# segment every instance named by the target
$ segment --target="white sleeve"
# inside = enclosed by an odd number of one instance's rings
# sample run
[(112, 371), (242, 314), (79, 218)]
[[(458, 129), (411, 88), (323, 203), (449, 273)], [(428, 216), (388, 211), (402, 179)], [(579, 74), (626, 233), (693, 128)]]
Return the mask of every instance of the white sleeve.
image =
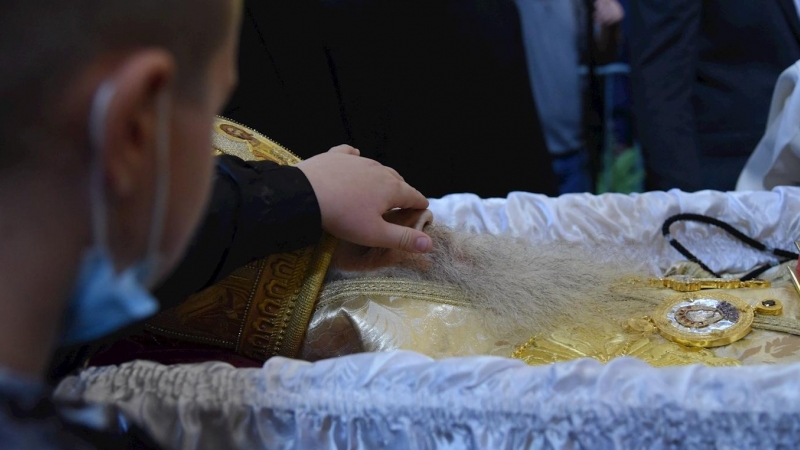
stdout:
[(800, 62), (797, 62), (782, 73), (778, 80), (774, 91), (765, 134), (746, 164), (738, 180), (736, 189), (740, 191), (749, 190), (764, 190), (783, 185), (800, 186), (800, 89), (797, 84), (800, 79)]

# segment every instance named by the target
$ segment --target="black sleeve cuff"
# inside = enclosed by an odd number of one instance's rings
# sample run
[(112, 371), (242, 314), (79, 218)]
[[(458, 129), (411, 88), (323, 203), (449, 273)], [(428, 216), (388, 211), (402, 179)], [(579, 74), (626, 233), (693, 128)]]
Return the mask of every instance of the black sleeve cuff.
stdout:
[(317, 200), (310, 183), (300, 169), (268, 162), (246, 162), (231, 156), (220, 156), (217, 162), (216, 177), (211, 199), (205, 216), (183, 260), (170, 277), (157, 289), (156, 295), (164, 309), (181, 302), (188, 296), (220, 280), (248, 262), (271, 254), (295, 250), (318, 242), (322, 233), (320, 212)]
[(320, 211), (316, 196), (310, 183), (302, 171), (295, 167), (278, 165), (272, 162), (245, 162), (229, 156), (222, 158), (235, 160), (233, 165), (224, 160), (220, 165), (238, 185), (241, 195), (241, 205), (235, 223), (234, 237), (222, 270), (227, 274), (248, 262), (272, 254), (295, 250), (318, 242), (322, 233)]

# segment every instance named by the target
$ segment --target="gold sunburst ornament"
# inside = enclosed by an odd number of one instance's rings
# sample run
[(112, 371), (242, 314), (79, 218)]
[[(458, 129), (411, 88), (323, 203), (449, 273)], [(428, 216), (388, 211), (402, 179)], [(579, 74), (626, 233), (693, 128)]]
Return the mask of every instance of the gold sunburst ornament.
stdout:
[(662, 339), (649, 319), (637, 319), (625, 327), (612, 325), (590, 330), (580, 327), (567, 327), (546, 336), (535, 336), (517, 348), (509, 357), (521, 360), (530, 365), (543, 365), (569, 361), (588, 357), (605, 363), (619, 357), (634, 357), (642, 360), (655, 367), (663, 367), (694, 364), (702, 364), (710, 366), (737, 366), (741, 363), (733, 358), (718, 357), (705, 348), (689, 347)]

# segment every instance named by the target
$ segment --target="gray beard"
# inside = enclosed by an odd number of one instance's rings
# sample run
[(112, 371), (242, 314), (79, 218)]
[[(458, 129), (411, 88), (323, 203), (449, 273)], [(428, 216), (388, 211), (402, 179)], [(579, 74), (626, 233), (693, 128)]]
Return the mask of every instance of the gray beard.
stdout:
[[(405, 254), (396, 265), (372, 270), (343, 271), (333, 267), (328, 272), (327, 281), (377, 277), (386, 277), (446, 284), (459, 288), (471, 305), (481, 313), (485, 326), (495, 330), (502, 329), (512, 334), (522, 332), (548, 332), (566, 324), (583, 325), (616, 319), (649, 311), (649, 302), (641, 302), (648, 294), (642, 289), (623, 287), (630, 278), (645, 279), (648, 275), (649, 262), (645, 255), (638, 255), (629, 248), (625, 250), (582, 246), (559, 242), (535, 244), (520, 238), (502, 235), (476, 234), (454, 231), (442, 225), (429, 225), (425, 230), (433, 240), (433, 250), (427, 254)], [(364, 268), (375, 267), (369, 260), (381, 258), (387, 250), (372, 249), (364, 253)]]

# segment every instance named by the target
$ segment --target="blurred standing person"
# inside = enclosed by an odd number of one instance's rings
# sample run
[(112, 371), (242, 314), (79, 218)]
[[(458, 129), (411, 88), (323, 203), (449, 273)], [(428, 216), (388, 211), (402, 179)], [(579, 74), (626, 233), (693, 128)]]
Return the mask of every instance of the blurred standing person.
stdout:
[[(361, 150), (362, 154), (394, 169), (429, 198), (457, 192), (469, 192), (482, 197), (504, 197), (514, 190), (557, 195), (558, 186), (530, 85), (518, 11), (513, 0), (307, 0), (275, 1), (247, 0), (242, 42), (240, 86), (224, 115), (262, 131), (305, 158), (318, 153), (326, 141), (344, 142)], [(508, 164), (520, 158), (521, 148), (536, 165)]]
[(620, 25), (625, 13), (617, 0), (595, 0), (593, 4), (594, 14), (594, 39), (590, 47), (586, 31), (590, 3), (582, 0), (516, 0), (521, 19), (530, 80), (544, 131), (548, 149), (554, 158), (553, 167), (559, 181), (559, 193), (593, 192), (592, 179), (589, 168), (589, 157), (585, 142), (584, 111), (584, 87), (580, 71), (581, 64), (589, 59), (589, 51), (593, 52), (594, 61), (598, 63), (610, 62), (615, 57), (620, 36)]
[(751, 0), (672, 0), (637, 0), (631, 4), (631, 31), (634, 38), (630, 40), (634, 108), (639, 138), (644, 150), (647, 190), (665, 190), (676, 187), (689, 192), (702, 189), (732, 190), (745, 163), (764, 132), (770, 100), (775, 83), (781, 72), (800, 58), (800, 20), (795, 0), (771, 0), (755, 2)]

